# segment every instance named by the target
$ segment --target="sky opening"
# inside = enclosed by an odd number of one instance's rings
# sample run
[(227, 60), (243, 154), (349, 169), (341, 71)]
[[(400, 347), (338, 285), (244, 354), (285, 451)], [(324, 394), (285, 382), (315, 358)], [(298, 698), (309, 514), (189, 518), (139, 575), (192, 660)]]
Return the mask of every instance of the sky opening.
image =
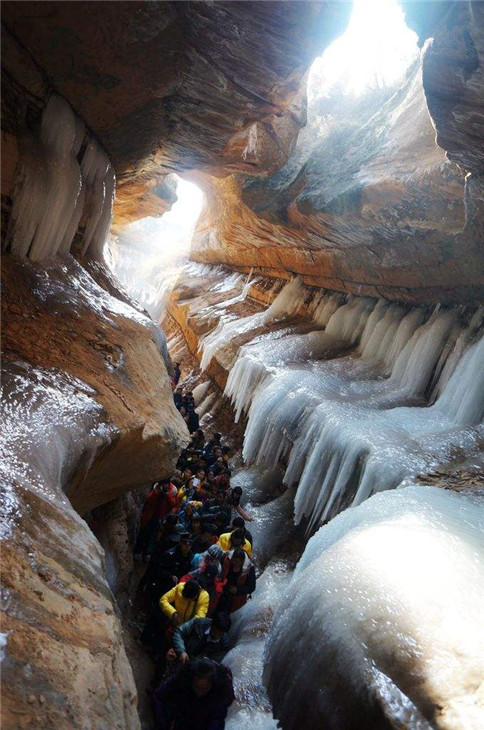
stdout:
[(354, 0), (353, 10), (346, 32), (329, 46), (322, 56), (315, 60), (311, 69), (308, 84), (308, 92), (309, 100), (329, 94), (336, 87), (346, 94), (360, 95), (369, 89), (388, 87), (399, 81), (409, 66), (418, 57), (417, 35), (407, 27), (402, 9), (396, 0)]
[(115, 231), (110, 243), (108, 260), (111, 267), (131, 296), (146, 308), (155, 321), (159, 321), (163, 314), (166, 298), (174, 285), (181, 269), (188, 259), (193, 233), (202, 209), (204, 194), (198, 186), (175, 175), (177, 200), (170, 211), (159, 217), (147, 217)]

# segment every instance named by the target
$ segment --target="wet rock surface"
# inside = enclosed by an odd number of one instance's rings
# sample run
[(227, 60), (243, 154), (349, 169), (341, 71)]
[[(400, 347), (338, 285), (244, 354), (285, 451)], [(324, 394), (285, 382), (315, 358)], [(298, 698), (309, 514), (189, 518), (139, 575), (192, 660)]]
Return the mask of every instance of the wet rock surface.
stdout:
[(172, 404), (170, 384), (159, 346), (144, 314), (106, 293), (72, 257), (42, 266), (4, 256), (2, 262), (3, 281), (2, 314), (4, 355), (2, 365), (2, 483), (3, 679), (2, 723), (5, 728), (138, 727), (136, 689), (124, 649), (117, 609), (104, 575), (109, 572), (101, 546), (79, 515), (137, 486), (170, 473), (179, 450), (187, 439), (186, 430)]

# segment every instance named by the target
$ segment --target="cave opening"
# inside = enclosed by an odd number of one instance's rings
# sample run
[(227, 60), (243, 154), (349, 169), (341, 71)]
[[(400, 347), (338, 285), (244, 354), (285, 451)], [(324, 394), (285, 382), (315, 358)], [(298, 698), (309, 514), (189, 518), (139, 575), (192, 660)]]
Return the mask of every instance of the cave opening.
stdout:
[(141, 304), (148, 312), (153, 320), (158, 323), (162, 314), (165, 300), (174, 284), (181, 268), (188, 260), (192, 236), (203, 206), (204, 194), (197, 184), (172, 173), (163, 184), (172, 186), (172, 194), (176, 198), (168, 211), (159, 216), (151, 216), (142, 218), (124, 226), (114, 226), (107, 246), (107, 260), (111, 269), (123, 284), (130, 296)]

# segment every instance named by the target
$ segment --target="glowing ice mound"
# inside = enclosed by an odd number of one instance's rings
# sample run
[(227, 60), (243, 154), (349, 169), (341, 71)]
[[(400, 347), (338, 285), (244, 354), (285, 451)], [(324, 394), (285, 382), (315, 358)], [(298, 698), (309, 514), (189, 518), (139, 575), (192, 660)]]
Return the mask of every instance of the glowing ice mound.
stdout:
[(484, 498), (460, 494), (436, 488), (417, 486), (378, 494), (359, 506), (344, 511), (310, 539), (276, 615), (266, 650), (264, 679), (277, 717), (282, 720), (284, 730), (321, 727), (341, 730), (389, 728), (460, 730), (482, 730), (484, 722)]

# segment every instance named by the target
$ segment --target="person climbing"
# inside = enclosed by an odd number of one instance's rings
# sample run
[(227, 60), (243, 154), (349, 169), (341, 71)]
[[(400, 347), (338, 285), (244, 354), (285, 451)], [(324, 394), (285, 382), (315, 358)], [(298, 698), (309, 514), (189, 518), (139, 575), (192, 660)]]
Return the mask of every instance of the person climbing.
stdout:
[(187, 411), (187, 426), (191, 435), (199, 429), (199, 417), (197, 413), (193, 407), (188, 406)]
[(256, 589), (256, 580), (255, 569), (248, 556), (242, 548), (237, 548), (230, 553), (229, 552), (230, 562), (223, 593), (218, 602), (216, 611), (232, 613), (238, 610), (247, 602), (248, 598)]
[(218, 566), (214, 563), (205, 563), (202, 567), (191, 570), (191, 572), (181, 578), (179, 582), (182, 583), (191, 580), (196, 580), (200, 585), (209, 595), (209, 605), (207, 613), (207, 617), (211, 617), (216, 608), (224, 587), (225, 582), (219, 574)]
[(183, 389), (179, 386), (174, 392), (173, 396), (176, 408), (179, 410), (182, 407), (183, 403)]
[(241, 517), (237, 515), (232, 521), (230, 530), (234, 530), (239, 528), (244, 530), (245, 537), (250, 543), (252, 547), (253, 544), (253, 539), (252, 535), (245, 525), (245, 520)]
[[(236, 528), (230, 526), (227, 519), (227, 512), (219, 511), (214, 513), (214, 524), (217, 532), (218, 538), (222, 534), (229, 532)], [(248, 540), (250, 541), (252, 545), (252, 541)]]
[(246, 539), (244, 529), (242, 528), (237, 528), (231, 532), (220, 535), (219, 539), (216, 544), (225, 552), (229, 552), (235, 548), (240, 547), (245, 551), (250, 559), (252, 556), (252, 547), (250, 542)]
[(163, 621), (162, 611), (159, 601), (161, 596), (169, 592), (182, 576), (189, 572), (193, 558), (190, 535), (182, 532), (179, 536), (179, 544), (174, 548), (163, 553), (158, 552), (153, 554), (145, 574), (141, 580), (137, 592), (147, 591), (150, 609), (146, 623), (141, 636), (141, 641), (152, 649), (153, 654), (157, 654), (157, 649), (161, 644), (166, 621)]
[(238, 486), (232, 488), (228, 491), (227, 498), (227, 503), (247, 522), (252, 522), (253, 518), (240, 506), (240, 502), (243, 492), (242, 488)]
[(206, 658), (196, 658), (183, 667), (180, 672), (174, 673), (155, 690), (152, 696), (153, 713), (157, 730), (223, 730), (228, 709), (235, 699), (233, 686), (232, 675), (229, 669)]
[(215, 528), (213, 524), (204, 522), (202, 525), (201, 533), (193, 541), (192, 548), (195, 561), (197, 558), (197, 554), (200, 554), (206, 551), (209, 547), (217, 542), (217, 537)]
[(181, 376), (181, 363), (179, 362), (175, 362), (174, 365), (174, 372), (172, 381), (174, 390), (177, 387)]
[(209, 605), (209, 594), (194, 580), (190, 580), (185, 583), (180, 583), (163, 595), (161, 597), (159, 602), (161, 610), (173, 626), (177, 627), (193, 618), (202, 618), (206, 617)]
[(219, 661), (228, 649), (228, 632), (231, 626), (231, 619), (229, 614), (220, 612), (212, 618), (197, 618), (185, 623), (174, 631), (173, 638), (173, 655), (182, 664), (186, 664), (190, 659), (202, 655)]
[(156, 481), (153, 485), (147, 496), (141, 512), (139, 532), (135, 543), (134, 552), (135, 559), (138, 559), (146, 555), (146, 550), (153, 533), (157, 528), (159, 519), (163, 516), (163, 511), (165, 503), (165, 492), (162, 481)]

